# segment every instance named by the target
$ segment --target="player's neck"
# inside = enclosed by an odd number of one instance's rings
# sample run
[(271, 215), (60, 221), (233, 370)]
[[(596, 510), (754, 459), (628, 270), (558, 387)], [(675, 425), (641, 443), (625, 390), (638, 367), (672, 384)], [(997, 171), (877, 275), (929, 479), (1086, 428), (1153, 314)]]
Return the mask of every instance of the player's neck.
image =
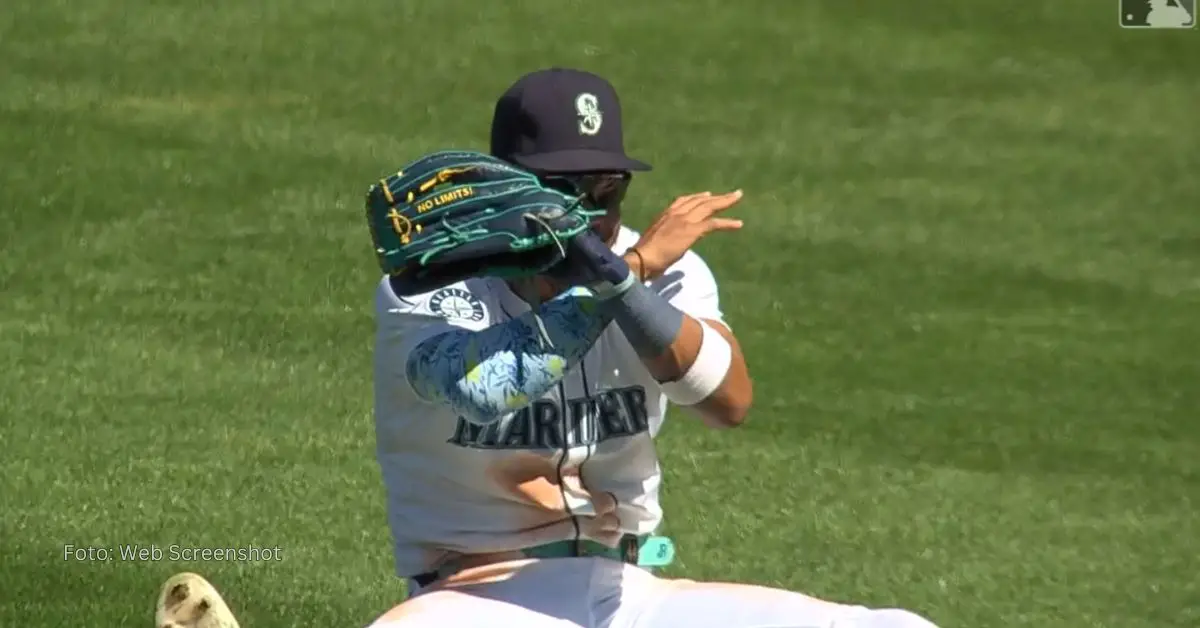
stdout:
[(622, 227), (622, 223), (618, 220), (608, 234), (606, 234), (605, 241), (610, 248), (615, 248), (617, 242), (619, 238)]

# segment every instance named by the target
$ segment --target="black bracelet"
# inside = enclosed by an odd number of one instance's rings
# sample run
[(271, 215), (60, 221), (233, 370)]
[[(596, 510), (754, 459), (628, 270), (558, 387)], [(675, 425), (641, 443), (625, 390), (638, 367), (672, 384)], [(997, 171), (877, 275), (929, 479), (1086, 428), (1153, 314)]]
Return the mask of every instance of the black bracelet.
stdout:
[(638, 277), (640, 281), (645, 282), (647, 279), (647, 274), (644, 259), (641, 253), (636, 247), (630, 247), (629, 251), (633, 252), (637, 258), (638, 262)]

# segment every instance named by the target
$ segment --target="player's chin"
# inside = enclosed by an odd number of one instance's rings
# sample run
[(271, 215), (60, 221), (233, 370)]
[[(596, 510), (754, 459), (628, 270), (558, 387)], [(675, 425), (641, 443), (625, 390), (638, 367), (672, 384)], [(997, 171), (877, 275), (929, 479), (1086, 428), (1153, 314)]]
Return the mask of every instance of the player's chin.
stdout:
[(508, 280), (508, 284), (515, 294), (528, 302), (535, 297), (538, 303), (545, 303), (567, 289), (561, 285), (548, 274), (540, 274), (528, 277)]
[(604, 241), (610, 244), (614, 242), (621, 223), (620, 214), (616, 212), (612, 212), (602, 217), (595, 219), (591, 224), (592, 230)]

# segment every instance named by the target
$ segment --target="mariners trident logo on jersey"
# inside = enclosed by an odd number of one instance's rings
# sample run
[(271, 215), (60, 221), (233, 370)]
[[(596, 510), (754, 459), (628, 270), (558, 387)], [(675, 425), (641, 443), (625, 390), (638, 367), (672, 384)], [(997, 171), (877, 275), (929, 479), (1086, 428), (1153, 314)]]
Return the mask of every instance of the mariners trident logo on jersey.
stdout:
[(459, 288), (445, 288), (438, 291), (431, 296), (428, 303), (428, 308), (433, 312), (440, 314), (446, 318), (476, 322), (482, 321), (485, 316), (485, 309), (481, 301), (469, 292)]
[(478, 449), (545, 450), (596, 444), (610, 439), (644, 433), (650, 428), (646, 405), (646, 391), (641, 385), (624, 388), (602, 391), (591, 397), (567, 399), (565, 416), (557, 403), (545, 399), (539, 400), (503, 420), (486, 426), (474, 424), (459, 417), (454, 435), (446, 442), (462, 447)]

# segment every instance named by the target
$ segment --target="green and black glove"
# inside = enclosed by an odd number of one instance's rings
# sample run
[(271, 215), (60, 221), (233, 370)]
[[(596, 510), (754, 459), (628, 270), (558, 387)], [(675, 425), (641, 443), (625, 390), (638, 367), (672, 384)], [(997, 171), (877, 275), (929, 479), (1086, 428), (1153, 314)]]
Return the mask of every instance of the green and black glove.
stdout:
[(398, 296), (420, 294), (472, 277), (490, 276), (511, 279), (541, 274), (565, 259), (571, 239), (589, 230), (591, 221), (605, 212), (585, 208), (582, 197), (570, 196), (543, 184), (536, 175), (493, 157), (478, 152), (444, 151), (426, 155), (372, 186), (366, 197), (366, 214), (379, 266), (391, 279)]

